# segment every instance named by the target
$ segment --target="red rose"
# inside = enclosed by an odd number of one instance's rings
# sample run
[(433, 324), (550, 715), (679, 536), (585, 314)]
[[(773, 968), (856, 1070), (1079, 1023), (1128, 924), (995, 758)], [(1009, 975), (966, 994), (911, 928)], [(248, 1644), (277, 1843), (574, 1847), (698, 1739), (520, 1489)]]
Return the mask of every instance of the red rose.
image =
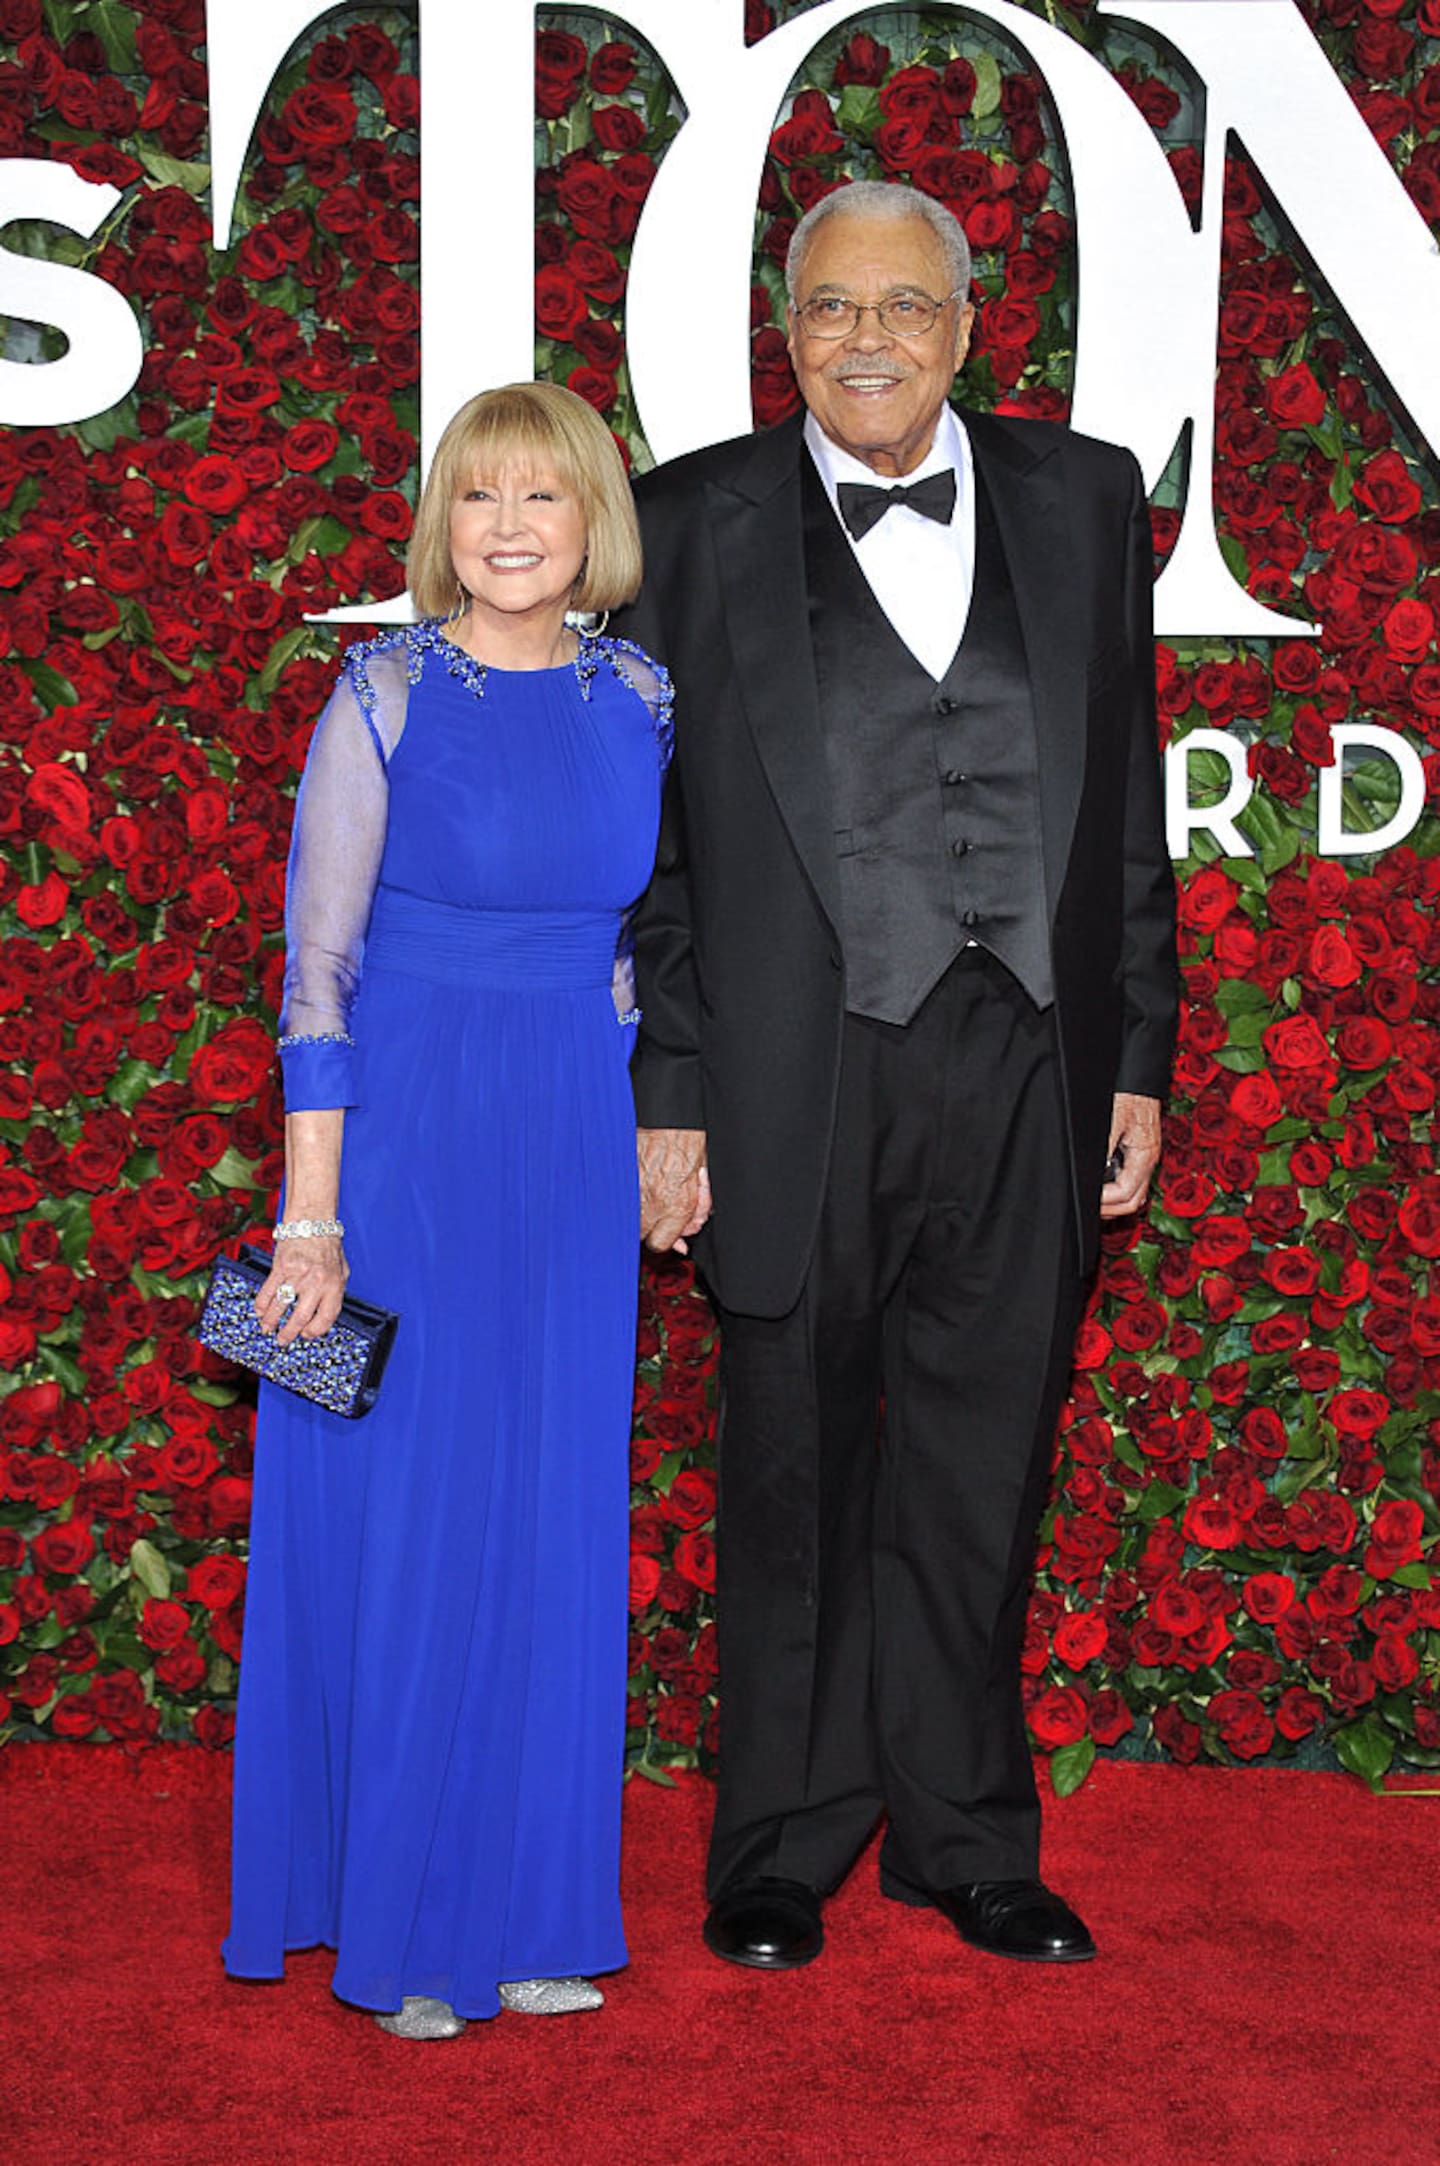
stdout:
[(139, 1625), (139, 1636), (145, 1644), (155, 1650), (164, 1650), (175, 1646), (185, 1637), (189, 1626), (189, 1616), (183, 1604), (172, 1600), (151, 1598), (145, 1602)]
[(1087, 1734), (1088, 1706), (1084, 1693), (1076, 1686), (1052, 1686), (1040, 1695), (1028, 1711), (1029, 1727), (1037, 1745), (1047, 1751), (1077, 1742)]
[(1284, 1573), (1263, 1572), (1252, 1575), (1246, 1582), (1241, 1593), (1242, 1603), (1249, 1615), (1261, 1624), (1272, 1623), (1292, 1607), (1296, 1599), (1296, 1589), (1293, 1580)]
[(68, 900), (68, 890), (65, 882), (58, 873), (51, 871), (38, 883), (21, 885), (16, 893), (15, 910), (22, 923), (34, 931), (57, 924), (63, 918)]
[(1368, 462), (1355, 485), (1354, 497), (1378, 518), (1387, 522), (1402, 523), (1418, 514), (1423, 501), (1421, 491), (1409, 467), (1398, 452), (1386, 449)]
[(1318, 1026), (1310, 1016), (1299, 1013), (1267, 1026), (1263, 1034), (1265, 1049), (1275, 1067), (1291, 1073), (1323, 1067), (1330, 1060), (1329, 1049)]
[(35, 767), (26, 785), (26, 795), (61, 826), (78, 829), (88, 827), (90, 822), (90, 797), (83, 777), (75, 769), (53, 761), (45, 761)]
[(621, 105), (600, 107), (592, 110), (591, 123), (593, 138), (606, 152), (621, 153), (635, 149), (646, 138), (646, 123), (641, 114), (632, 107)]
[(619, 41), (602, 44), (590, 60), (589, 75), (591, 86), (599, 96), (616, 97), (629, 86), (636, 72), (635, 47)]
[(274, 1040), (258, 1022), (244, 1017), (225, 1023), (213, 1038), (198, 1050), (190, 1064), (189, 1083), (193, 1097), (203, 1102), (231, 1102), (251, 1099), (271, 1073), (274, 1060)]
[(281, 110), (281, 123), (293, 138), (302, 155), (320, 149), (349, 143), (357, 132), (357, 113), (353, 99), (347, 90), (331, 85), (303, 84), (292, 92)]
[(632, 1554), (630, 1559), (628, 1608), (632, 1614), (639, 1614), (655, 1599), (661, 1579), (661, 1565), (656, 1557)]
[(701, 1468), (682, 1468), (675, 1476), (661, 1505), (661, 1510), (665, 1518), (684, 1529), (699, 1529), (714, 1516), (716, 1501), (716, 1478), (710, 1470)]
[(715, 1551), (713, 1539), (703, 1532), (691, 1531), (682, 1535), (675, 1548), (674, 1557), (675, 1568), (682, 1578), (705, 1591), (712, 1591), (715, 1585)]
[(541, 267), (535, 278), (535, 302), (536, 324), (542, 336), (567, 342), (588, 314), (586, 298), (571, 270), (559, 264)]
[(1095, 1611), (1067, 1611), (1055, 1627), (1053, 1641), (1056, 1654), (1070, 1669), (1079, 1670), (1103, 1654), (1109, 1637), (1109, 1627), (1104, 1615)]
[(555, 30), (541, 30), (536, 38), (536, 111), (542, 119), (556, 119), (562, 116), (577, 99), (584, 79), (589, 56), (583, 40), (571, 33)]
[(586, 239), (609, 244), (627, 238), (627, 206), (610, 172), (596, 160), (582, 155), (565, 161), (561, 168), (557, 192), (559, 206), (578, 235)]
[(1240, 892), (1238, 883), (1217, 867), (1207, 865), (1192, 875), (1183, 883), (1178, 900), (1178, 920), (1184, 926), (1201, 933), (1213, 932), (1234, 907)]
[(1284, 1737), (1296, 1743), (1313, 1732), (1324, 1720), (1325, 1704), (1316, 1694), (1292, 1685), (1283, 1692), (1275, 1710), (1276, 1727)]
[(188, 1572), (185, 1592), (190, 1599), (211, 1610), (227, 1607), (238, 1598), (246, 1583), (246, 1568), (242, 1560), (226, 1553), (217, 1553), (200, 1558)]
[(1406, 664), (1423, 661), (1434, 640), (1435, 624), (1433, 613), (1427, 604), (1417, 599), (1406, 597), (1395, 603), (1384, 618), (1383, 634), (1386, 651), (1396, 660)]
[(1325, 395), (1310, 369), (1303, 363), (1298, 363), (1271, 378), (1265, 385), (1265, 404), (1271, 417), (1280, 427), (1295, 428), (1318, 425), (1325, 415)]
[(89, 1529), (81, 1520), (73, 1519), (53, 1522), (41, 1529), (30, 1542), (30, 1553), (36, 1568), (42, 1572), (69, 1575), (82, 1571), (95, 1555), (95, 1543)]

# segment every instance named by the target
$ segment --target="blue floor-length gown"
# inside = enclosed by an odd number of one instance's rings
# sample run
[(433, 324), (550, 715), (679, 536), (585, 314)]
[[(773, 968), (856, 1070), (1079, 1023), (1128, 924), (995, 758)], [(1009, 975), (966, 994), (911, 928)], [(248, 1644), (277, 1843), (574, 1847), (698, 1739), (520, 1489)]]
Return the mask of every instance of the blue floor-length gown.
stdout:
[(604, 1972), (625, 1963), (617, 1881), (625, 1677), (628, 1431), (633, 1376), (638, 1204), (627, 1021), (611, 982), (623, 912), (647, 883), (670, 723), (665, 676), (626, 642), (585, 638), (575, 664), (530, 673), (481, 669), (429, 624), (353, 647), (307, 762), (291, 852), (283, 1053), (288, 1108), (346, 1105), (340, 1201), (352, 1291), (402, 1316), (377, 1407), (353, 1422), (262, 1386), (235, 1766), (230, 1973), (277, 1977), (287, 1948), (334, 1946), (336, 1994), (377, 2012), (431, 1994), (470, 2018), (495, 2014), (500, 1981)]

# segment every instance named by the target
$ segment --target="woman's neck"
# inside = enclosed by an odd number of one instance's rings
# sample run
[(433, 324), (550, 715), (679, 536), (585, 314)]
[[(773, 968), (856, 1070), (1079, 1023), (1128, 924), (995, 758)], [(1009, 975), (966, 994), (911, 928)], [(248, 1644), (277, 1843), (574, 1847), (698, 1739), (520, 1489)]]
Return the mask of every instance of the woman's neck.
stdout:
[(444, 634), (479, 662), (511, 671), (536, 671), (559, 666), (572, 659), (578, 646), (577, 635), (566, 625), (564, 606), (538, 613), (513, 616), (497, 611), (482, 611), (472, 602), (460, 619), (443, 625)]

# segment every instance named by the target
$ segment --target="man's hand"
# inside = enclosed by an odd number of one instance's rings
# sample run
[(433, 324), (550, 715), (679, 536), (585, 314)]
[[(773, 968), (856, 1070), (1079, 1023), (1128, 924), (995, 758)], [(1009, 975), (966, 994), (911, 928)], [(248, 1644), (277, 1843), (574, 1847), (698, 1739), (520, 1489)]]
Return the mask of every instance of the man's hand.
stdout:
[(1159, 1100), (1122, 1091), (1114, 1096), (1109, 1145), (1109, 1157), (1119, 1159), (1115, 1178), (1107, 1181), (1102, 1191), (1101, 1215), (1105, 1220), (1127, 1215), (1137, 1210), (1146, 1201), (1150, 1179), (1161, 1154), (1161, 1104)]
[(711, 1199), (706, 1161), (706, 1133), (701, 1129), (639, 1129), (637, 1138), (641, 1196), (641, 1237), (652, 1250), (688, 1253), (687, 1239), (699, 1231), (710, 1215)]

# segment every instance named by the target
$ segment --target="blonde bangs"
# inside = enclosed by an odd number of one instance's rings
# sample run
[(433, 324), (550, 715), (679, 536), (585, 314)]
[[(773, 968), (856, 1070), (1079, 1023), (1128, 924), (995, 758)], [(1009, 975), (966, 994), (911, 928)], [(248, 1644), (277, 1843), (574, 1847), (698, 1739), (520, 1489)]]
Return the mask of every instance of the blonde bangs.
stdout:
[(550, 473), (579, 498), (587, 529), (587, 557), (572, 607), (579, 612), (603, 611), (633, 600), (640, 589), (642, 564), (640, 541), (628, 480), (615, 439), (596, 411), (569, 389), (546, 383), (520, 383), (477, 394), (452, 419), (443, 434), (423, 492), (407, 557), (408, 585), (421, 614), (445, 616), (454, 608), (460, 591), (449, 549), (450, 507), (481, 472)]

